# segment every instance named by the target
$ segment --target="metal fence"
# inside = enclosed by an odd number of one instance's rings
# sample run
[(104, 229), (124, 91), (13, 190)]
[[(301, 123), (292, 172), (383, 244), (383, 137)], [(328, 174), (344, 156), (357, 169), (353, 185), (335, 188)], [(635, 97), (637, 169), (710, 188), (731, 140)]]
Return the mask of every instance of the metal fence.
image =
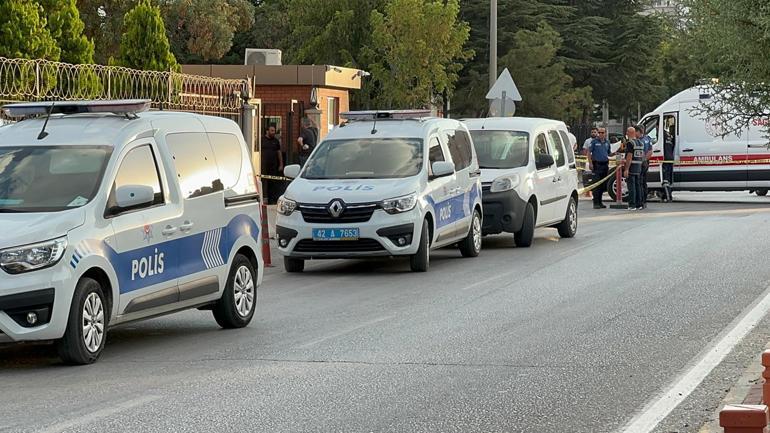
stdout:
[(0, 57), (0, 102), (38, 101), (46, 100), (119, 99), (150, 99), (154, 109), (192, 112), (229, 118), (241, 124), (243, 101), (249, 96), (250, 86), (248, 80), (223, 79), (182, 74), (174, 72), (144, 71), (121, 67), (86, 64), (77, 65), (43, 60), (15, 59)]

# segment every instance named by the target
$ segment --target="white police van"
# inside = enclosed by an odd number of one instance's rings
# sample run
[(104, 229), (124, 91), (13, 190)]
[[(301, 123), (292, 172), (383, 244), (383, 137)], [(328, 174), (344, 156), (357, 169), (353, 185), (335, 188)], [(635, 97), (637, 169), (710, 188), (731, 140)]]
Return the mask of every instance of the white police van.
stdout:
[(287, 272), (302, 272), (306, 259), (348, 258), (386, 256), (409, 256), (412, 271), (426, 271), (429, 266), (430, 249), (458, 244), (464, 257), (475, 257), (480, 253), (482, 216), (480, 172), (470, 136), (465, 127), (456, 120), (430, 118), (428, 111), (373, 111), (342, 113), (347, 122), (332, 131), (314, 150), (303, 169), (296, 165), (285, 167), (285, 175), (294, 179), (278, 203), (277, 232), (279, 251), (283, 254)]
[(514, 234), (516, 246), (529, 247), (532, 243), (536, 227), (556, 227), (561, 237), (568, 238), (574, 237), (577, 231), (578, 177), (574, 153), (569, 139), (567, 126), (562, 122), (547, 119), (516, 117), (504, 118), (469, 119), (464, 121), (471, 134), (482, 173), (483, 231), (485, 235), (507, 232)]
[(0, 225), (5, 233), (0, 239), (0, 339), (7, 341), (55, 340), (60, 355), (66, 363), (83, 364), (94, 362), (103, 350), (108, 327), (190, 308), (211, 309), (217, 322), (224, 328), (244, 327), (251, 321), (263, 269), (259, 238), (260, 205), (250, 156), (238, 126), (230, 120), (186, 113), (147, 112), (149, 101), (38, 102), (4, 106), (7, 115), (26, 119), (0, 129)]

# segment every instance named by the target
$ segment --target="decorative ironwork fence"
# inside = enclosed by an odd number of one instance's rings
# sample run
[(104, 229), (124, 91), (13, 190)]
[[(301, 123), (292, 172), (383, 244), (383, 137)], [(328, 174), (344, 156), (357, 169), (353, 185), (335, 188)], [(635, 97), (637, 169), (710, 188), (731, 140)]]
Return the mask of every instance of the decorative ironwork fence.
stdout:
[(249, 96), (250, 84), (248, 80), (232, 80), (190, 75), (173, 72), (144, 71), (121, 67), (86, 64), (77, 65), (44, 60), (12, 59), (0, 57), (0, 102), (40, 101), (46, 100), (119, 99), (150, 99), (155, 109), (193, 112), (230, 118), (241, 124), (243, 100)]

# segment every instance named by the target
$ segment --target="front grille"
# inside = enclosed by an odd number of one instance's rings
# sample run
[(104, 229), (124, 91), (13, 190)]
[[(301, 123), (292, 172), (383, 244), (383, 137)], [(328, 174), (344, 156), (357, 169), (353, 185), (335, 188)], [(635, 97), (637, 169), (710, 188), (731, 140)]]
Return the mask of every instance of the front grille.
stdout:
[(298, 242), (294, 249), (294, 252), (303, 253), (340, 253), (363, 252), (373, 252), (382, 251), (386, 249), (377, 240), (371, 239), (360, 239), (356, 241), (317, 241), (309, 239), (305, 239)]
[(482, 183), (482, 193), (486, 192), (490, 192), (492, 184), (492, 182), (484, 182), (486, 183)]
[(351, 204), (347, 205), (341, 215), (335, 219), (329, 212), (328, 205), (316, 204), (299, 204), (298, 208), (302, 215), (305, 222), (312, 223), (324, 223), (328, 224), (343, 223), (361, 223), (369, 221), (374, 211), (378, 208), (378, 204), (374, 203), (366, 203), (362, 204)]

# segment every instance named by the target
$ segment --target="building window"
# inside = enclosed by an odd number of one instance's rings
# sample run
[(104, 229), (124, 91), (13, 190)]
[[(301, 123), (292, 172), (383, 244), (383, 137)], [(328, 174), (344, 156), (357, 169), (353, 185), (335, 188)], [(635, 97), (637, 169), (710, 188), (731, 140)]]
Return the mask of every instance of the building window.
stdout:
[(327, 97), (327, 117), (328, 131), (332, 131), (339, 123), (339, 98), (331, 97)]

